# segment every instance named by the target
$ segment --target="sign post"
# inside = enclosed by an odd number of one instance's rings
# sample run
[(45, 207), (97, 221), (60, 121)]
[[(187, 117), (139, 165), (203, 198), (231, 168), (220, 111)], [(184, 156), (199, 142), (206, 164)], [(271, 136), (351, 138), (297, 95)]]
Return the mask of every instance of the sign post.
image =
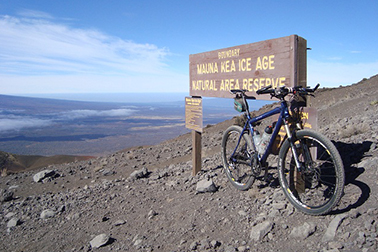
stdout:
[(202, 133), (194, 130), (192, 132), (192, 146), (193, 144), (192, 153), (192, 161), (193, 165), (192, 174), (194, 176), (201, 170), (202, 156), (202, 142), (201, 137)]
[(192, 157), (193, 169), (192, 174), (193, 176), (198, 173), (201, 169), (201, 164), (202, 158), (201, 151), (202, 153), (201, 142), (201, 138), (203, 126), (203, 118), (202, 97), (185, 97), (185, 108), (186, 128), (192, 129)]
[[(296, 35), (290, 36), (237, 46), (191, 55), (189, 57), (189, 69), (190, 75), (189, 92), (193, 99), (204, 97), (213, 97), (234, 98), (229, 90), (236, 89), (242, 89), (247, 90), (253, 94), (260, 89), (272, 85), (273, 88), (284, 86), (292, 87), (297, 86), (306, 86), (307, 72), (306, 74), (307, 48), (307, 44), (306, 40)], [(193, 137), (193, 166), (198, 165), (198, 158), (201, 154), (200, 147), (200, 141), (197, 133), (197, 138)], [(188, 128), (193, 129), (198, 132), (202, 132), (202, 121), (200, 128), (198, 128), (199, 122), (194, 123), (195, 127), (191, 124), (192, 116), (186, 116), (186, 124)], [(266, 100), (270, 98), (269, 95), (255, 96), (258, 99)], [(202, 168), (196, 167), (193, 171), (194, 174)], [(201, 117), (202, 115), (202, 102), (201, 104)]]

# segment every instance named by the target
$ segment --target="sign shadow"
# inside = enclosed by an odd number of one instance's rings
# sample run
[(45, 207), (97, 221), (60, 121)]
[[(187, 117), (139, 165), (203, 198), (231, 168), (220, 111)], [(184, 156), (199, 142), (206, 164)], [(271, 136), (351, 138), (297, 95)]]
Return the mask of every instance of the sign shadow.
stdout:
[(361, 206), (369, 199), (371, 191), (369, 185), (360, 180), (356, 179), (367, 170), (365, 167), (359, 167), (358, 165), (366, 155), (365, 153), (369, 151), (372, 142), (368, 141), (365, 141), (361, 143), (356, 143), (334, 142), (334, 143), (340, 154), (343, 161), (345, 173), (345, 181), (344, 194), (337, 208), (329, 213), (330, 215), (335, 214), (339, 214), (344, 213), (357, 208)]

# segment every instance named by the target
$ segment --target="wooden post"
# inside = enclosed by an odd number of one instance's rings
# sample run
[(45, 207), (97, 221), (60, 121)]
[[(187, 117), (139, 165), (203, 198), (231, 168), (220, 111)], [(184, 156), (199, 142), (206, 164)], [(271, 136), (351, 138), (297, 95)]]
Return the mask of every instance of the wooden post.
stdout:
[(193, 143), (192, 152), (192, 156), (193, 168), (192, 175), (195, 176), (201, 169), (202, 158), (201, 155), (202, 150), (201, 145), (201, 132), (200, 132), (193, 130), (192, 133), (192, 145)]
[[(307, 41), (299, 36), (294, 36), (296, 41), (294, 42), (295, 48), (295, 63), (294, 72), (295, 76), (294, 81), (295, 81), (294, 86), (298, 86), (305, 87), (307, 86)], [(305, 182), (301, 173), (296, 169), (294, 171), (294, 180), (295, 188), (298, 193), (305, 193)], [(301, 106), (307, 107), (307, 100), (305, 97), (301, 102)]]

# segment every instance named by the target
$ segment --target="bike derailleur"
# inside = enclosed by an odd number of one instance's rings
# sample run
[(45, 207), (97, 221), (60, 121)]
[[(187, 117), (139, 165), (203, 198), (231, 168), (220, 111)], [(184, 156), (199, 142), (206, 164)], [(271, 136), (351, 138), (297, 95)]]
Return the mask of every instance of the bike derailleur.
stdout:
[(260, 175), (261, 171), (262, 170), (261, 165), (259, 161), (258, 153), (257, 152), (253, 152), (255, 153), (252, 153), (251, 158), (251, 167), (253, 175), (256, 177)]

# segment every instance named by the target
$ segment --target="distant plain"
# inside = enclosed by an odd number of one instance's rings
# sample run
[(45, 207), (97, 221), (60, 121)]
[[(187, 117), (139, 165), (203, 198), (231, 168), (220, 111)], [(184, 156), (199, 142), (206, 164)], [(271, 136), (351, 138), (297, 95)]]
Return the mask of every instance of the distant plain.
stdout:
[[(71, 95), (70, 98), (78, 100), (62, 100), (68, 96), (62, 95), (55, 95), (58, 99), (40, 98), (0, 95), (0, 150), (16, 154), (29, 155), (74, 155), (97, 156), (111, 153), (131, 147), (146, 145), (153, 145), (186, 133), (191, 132), (185, 126), (185, 105), (184, 100), (185, 94), (150, 94), (146, 95), (136, 94), (105, 94), (102, 99), (108, 102), (84, 101), (77, 101), (85, 99), (85, 95)], [(203, 98), (204, 126), (221, 122), (238, 114), (233, 108), (233, 99)], [(253, 109), (257, 109), (268, 102), (264, 101), (255, 101), (252, 105)], [(87, 95), (87, 100), (100, 100), (93, 95)]]

